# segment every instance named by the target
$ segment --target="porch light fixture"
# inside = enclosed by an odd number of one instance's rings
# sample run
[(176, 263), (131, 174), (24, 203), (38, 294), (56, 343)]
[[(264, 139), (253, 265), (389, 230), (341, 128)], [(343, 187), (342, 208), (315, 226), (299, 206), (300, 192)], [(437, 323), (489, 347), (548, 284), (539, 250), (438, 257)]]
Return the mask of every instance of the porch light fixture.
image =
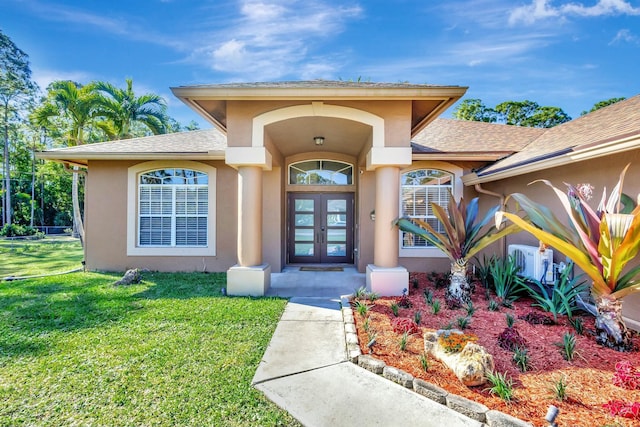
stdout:
[(324, 143), (324, 137), (320, 136), (317, 136), (313, 138), (314, 142), (316, 146), (322, 146)]

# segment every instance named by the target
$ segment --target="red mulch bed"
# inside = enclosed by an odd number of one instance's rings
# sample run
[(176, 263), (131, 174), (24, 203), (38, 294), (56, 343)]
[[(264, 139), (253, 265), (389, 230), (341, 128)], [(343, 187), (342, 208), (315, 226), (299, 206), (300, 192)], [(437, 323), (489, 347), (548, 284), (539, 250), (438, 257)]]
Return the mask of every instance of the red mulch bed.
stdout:
[[(602, 405), (614, 399), (632, 403), (640, 401), (640, 390), (628, 390), (614, 385), (612, 381), (616, 363), (625, 360), (640, 370), (640, 351), (618, 352), (598, 345), (592, 333), (594, 329), (594, 317), (587, 315), (582, 316), (586, 335), (577, 335), (577, 356), (570, 362), (564, 359), (556, 343), (561, 342), (564, 332), (576, 332), (565, 316), (559, 316), (557, 325), (533, 325), (517, 318), (532, 312), (544, 313), (532, 305), (532, 299), (520, 298), (509, 308), (501, 306), (498, 312), (489, 311), (484, 288), (477, 282), (472, 299), (475, 311), (465, 332), (478, 335), (478, 343), (493, 355), (496, 371), (504, 373), (514, 381), (514, 399), (508, 403), (486, 391), (488, 386), (465, 387), (445, 365), (433, 358), (429, 357), (429, 368), (426, 373), (421, 367), (420, 356), (424, 351), (422, 333), (412, 335), (404, 352), (399, 349), (400, 335), (394, 332), (390, 322), (395, 318), (389, 306), (400, 298), (381, 298), (373, 302), (368, 314), (370, 327), (377, 333), (372, 355), (386, 363), (443, 388), (448, 391), (481, 403), (492, 409), (496, 409), (532, 423), (536, 426), (548, 426), (544, 419), (549, 405), (555, 405), (561, 410), (556, 422), (561, 426), (640, 426), (640, 421), (611, 415)], [(425, 273), (411, 273), (410, 284), (416, 277), (420, 286), (409, 285), (409, 298), (413, 307), (399, 309), (399, 317), (413, 317), (416, 311), (422, 312), (421, 331), (439, 329), (450, 323), (457, 327), (457, 317), (466, 317), (466, 310), (462, 308), (451, 310), (447, 308), (444, 299), (444, 289), (437, 289)], [(506, 328), (505, 313), (510, 313), (516, 318), (515, 327), (526, 340), (530, 359), (530, 369), (522, 374), (512, 360), (512, 352), (500, 348), (496, 338)], [(363, 327), (363, 318), (354, 310), (362, 354), (370, 353), (366, 346), (368, 336)], [(441, 311), (436, 316), (425, 302), (423, 291), (430, 288), (441, 304)], [(561, 377), (567, 385), (567, 398), (561, 402), (554, 396), (553, 386)], [(633, 335), (634, 344), (640, 347), (640, 337)]]

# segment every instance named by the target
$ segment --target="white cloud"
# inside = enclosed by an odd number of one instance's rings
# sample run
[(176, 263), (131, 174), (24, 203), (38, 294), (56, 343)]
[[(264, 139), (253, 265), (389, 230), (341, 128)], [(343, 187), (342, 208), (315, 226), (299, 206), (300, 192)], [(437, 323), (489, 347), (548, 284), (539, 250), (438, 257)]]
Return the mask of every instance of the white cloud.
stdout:
[(608, 45), (612, 45), (620, 43), (640, 44), (640, 38), (634, 34), (628, 29), (620, 29), (617, 33), (613, 40)]
[(592, 6), (586, 6), (581, 3), (568, 3), (558, 6), (552, 6), (550, 0), (532, 0), (530, 4), (518, 7), (512, 10), (509, 17), (509, 23), (511, 26), (521, 23), (529, 25), (541, 20), (552, 18), (557, 18), (561, 19), (571, 16), (593, 17), (611, 15), (640, 15), (640, 8), (634, 7), (628, 1), (622, 0), (598, 0), (596, 4)]
[(63, 80), (68, 80), (80, 83), (86, 83), (90, 81), (94, 78), (91, 74), (83, 71), (67, 71), (32, 68), (32, 78), (44, 92), (48, 85), (54, 81)]
[(237, 6), (241, 16), (203, 40), (213, 41), (197, 48), (190, 58), (195, 61), (207, 60), (212, 69), (253, 79), (276, 79), (296, 70), (300, 73), (307, 74), (315, 72), (326, 74), (327, 70), (334, 68), (328, 60), (312, 61), (323, 65), (304, 65), (313, 46), (320, 43), (343, 31), (347, 20), (357, 18), (363, 12), (359, 6), (347, 7), (330, 5), (310, 0), (287, 1), (279, 0), (266, 1), (244, 0)]

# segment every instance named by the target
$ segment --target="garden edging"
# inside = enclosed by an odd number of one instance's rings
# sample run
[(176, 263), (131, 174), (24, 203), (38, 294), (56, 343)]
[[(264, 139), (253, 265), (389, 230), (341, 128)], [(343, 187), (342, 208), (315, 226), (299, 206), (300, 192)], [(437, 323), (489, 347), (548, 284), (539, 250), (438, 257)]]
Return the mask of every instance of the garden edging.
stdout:
[(446, 406), (472, 419), (483, 423), (489, 427), (532, 427), (532, 424), (496, 410), (491, 410), (484, 405), (451, 393), (439, 387), (391, 366), (387, 366), (384, 362), (369, 355), (363, 355), (360, 349), (353, 311), (350, 304), (350, 295), (341, 297), (342, 312), (345, 331), (347, 355), (349, 360), (361, 367), (410, 389), (423, 396), (438, 403)]

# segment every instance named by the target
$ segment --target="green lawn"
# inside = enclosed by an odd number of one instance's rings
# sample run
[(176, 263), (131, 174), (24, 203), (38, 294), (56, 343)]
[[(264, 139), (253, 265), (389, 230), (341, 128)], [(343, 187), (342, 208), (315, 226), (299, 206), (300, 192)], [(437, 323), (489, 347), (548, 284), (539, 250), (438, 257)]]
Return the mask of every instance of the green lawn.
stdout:
[(221, 296), (225, 274), (176, 274), (146, 273), (142, 284), (125, 287), (112, 286), (119, 275), (88, 273), (74, 273), (35, 280), (0, 282), (0, 425), (177, 426), (252, 426), (297, 425), (296, 421), (249, 385), (287, 301), (279, 299), (230, 298)]
[(17, 276), (36, 275), (55, 272), (63, 272), (82, 267), (83, 253), (79, 240), (63, 236), (58, 237), (49, 237), (38, 240), (16, 240), (0, 239), (0, 275), (0, 279), (9, 276)]

